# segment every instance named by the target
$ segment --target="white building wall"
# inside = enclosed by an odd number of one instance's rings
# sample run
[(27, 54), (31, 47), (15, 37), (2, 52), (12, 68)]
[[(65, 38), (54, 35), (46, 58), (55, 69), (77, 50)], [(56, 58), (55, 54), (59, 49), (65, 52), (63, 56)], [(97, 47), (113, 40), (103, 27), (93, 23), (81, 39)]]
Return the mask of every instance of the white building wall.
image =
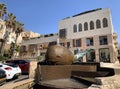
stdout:
[[(83, 50), (87, 48), (91, 48), (95, 50), (96, 60), (98, 62), (100, 61), (99, 54), (100, 56), (99, 50), (101, 49), (108, 48), (110, 52), (110, 62), (114, 62), (116, 59), (116, 55), (115, 57), (116, 52), (114, 51), (115, 49), (114, 47), (113, 36), (112, 36), (114, 32), (111, 16), (110, 9), (108, 8), (104, 9), (94, 11), (90, 11), (86, 13), (72, 17), (67, 18), (59, 21), (58, 25), (58, 29), (61, 30), (61, 29), (65, 29), (67, 30), (66, 39), (61, 39), (61, 42), (65, 42), (62, 40), (72, 40), (71, 43), (73, 46), (73, 39), (80, 39), (81, 37), (81, 47), (79, 47), (83, 49)], [(99, 36), (107, 36), (107, 38), (108, 44), (106, 45), (100, 45), (99, 38)], [(94, 45), (92, 46), (88, 46), (84, 47), (86, 44), (86, 38), (90, 38), (88, 37), (93, 37), (93, 39)], [(107, 18), (108, 24), (108, 26), (103, 28), (103, 18)], [(101, 26), (100, 28), (96, 28), (96, 21), (99, 20), (101, 21)], [(93, 21), (94, 23), (94, 29), (90, 30), (90, 21)], [(88, 30), (86, 31), (84, 31), (84, 23), (87, 22), (88, 24)], [(77, 32), (73, 32), (73, 26), (77, 24)], [(70, 50), (74, 53), (74, 52), (76, 49), (76, 47), (71, 46)], [(78, 30), (79, 30), (79, 26), (80, 22), (82, 25), (82, 30), (80, 33)], [(87, 61), (86, 60), (84, 55), (83, 61)]]
[(22, 44), (22, 45), (26, 45), (35, 44), (47, 43), (48, 42), (57, 41), (58, 37), (58, 35), (54, 35), (54, 36), (47, 37), (43, 37), (32, 39), (25, 41), (23, 39)]
[[(106, 8), (108, 9), (104, 9), (88, 13), (74, 17), (69, 18), (64, 20), (59, 21), (58, 29), (60, 29), (58, 30), (66, 28), (67, 30), (67, 39), (71, 39), (78, 38), (88, 37), (96, 35), (101, 35), (112, 34), (113, 32), (113, 27), (111, 19), (110, 10), (111, 9)], [(73, 33), (73, 25), (75, 24), (77, 25), (77, 29), (78, 31), (78, 26), (80, 22), (82, 25), (82, 32), (79, 32), (79, 31), (75, 33)], [(103, 28), (102, 21), (103, 18), (107, 18), (108, 22), (108, 26), (107, 28)], [(96, 21), (98, 18), (101, 22), (101, 27), (100, 29), (96, 29)], [(94, 21), (95, 28), (94, 30), (90, 30), (89, 22), (91, 21)], [(88, 24), (88, 31), (84, 31), (84, 23), (87, 22)]]

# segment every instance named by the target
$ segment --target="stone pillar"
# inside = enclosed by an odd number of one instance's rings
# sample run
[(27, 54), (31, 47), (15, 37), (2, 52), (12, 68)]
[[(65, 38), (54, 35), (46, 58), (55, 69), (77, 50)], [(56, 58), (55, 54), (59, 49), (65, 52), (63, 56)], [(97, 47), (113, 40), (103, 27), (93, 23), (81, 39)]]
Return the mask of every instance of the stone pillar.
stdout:
[(60, 41), (58, 37), (57, 41), (57, 45), (60, 45)]
[(37, 70), (36, 72), (37, 66), (37, 61), (31, 61), (30, 64), (29, 74), (29, 78), (31, 78), (35, 79), (36, 75)]
[(94, 38), (94, 44), (95, 54), (96, 60), (94, 61), (99, 62), (100, 62), (99, 51), (99, 46), (100, 48), (99, 41), (99, 36), (95, 35)]
[(97, 49), (95, 50), (96, 60), (94, 61), (99, 62), (100, 62), (99, 51), (99, 49)]
[(40, 49), (41, 49), (39, 44), (37, 44), (37, 56), (40, 56)]
[[(87, 48), (86, 45), (86, 38), (82, 38), (82, 47), (83, 51)], [(83, 56), (83, 62), (84, 62), (88, 61), (86, 60), (86, 56), (87, 55)]]

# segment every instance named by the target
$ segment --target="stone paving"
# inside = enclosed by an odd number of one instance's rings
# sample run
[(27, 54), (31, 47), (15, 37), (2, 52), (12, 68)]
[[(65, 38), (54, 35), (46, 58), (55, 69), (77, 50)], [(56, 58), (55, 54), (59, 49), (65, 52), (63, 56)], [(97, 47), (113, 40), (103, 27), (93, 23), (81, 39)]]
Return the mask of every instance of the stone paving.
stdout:
[[(25, 89), (25, 88), (18, 88), (18, 87), (26, 85), (29, 85), (30, 87), (31, 82), (32, 84), (34, 79), (28, 79), (21, 81), (17, 82), (13, 83), (15, 82), (12, 82), (8, 84), (6, 84), (2, 86), (0, 86), (0, 89)], [(29, 89), (27, 87), (26, 89)]]
[(100, 85), (94, 85), (94, 84), (90, 87), (87, 89), (120, 89), (120, 65), (118, 61), (114, 63), (100, 63), (101, 67), (105, 67), (112, 68), (115, 70), (115, 75), (110, 77), (100, 77), (97, 79), (101, 79), (102, 83), (101, 87)]
[(28, 79), (21, 81), (17, 82), (13, 83), (15, 82), (12, 82), (8, 84), (6, 84), (2, 86), (0, 86), (0, 89), (19, 89), (16, 87), (19, 87), (25, 85), (25, 84), (30, 85), (32, 82), (33, 84), (33, 79)]

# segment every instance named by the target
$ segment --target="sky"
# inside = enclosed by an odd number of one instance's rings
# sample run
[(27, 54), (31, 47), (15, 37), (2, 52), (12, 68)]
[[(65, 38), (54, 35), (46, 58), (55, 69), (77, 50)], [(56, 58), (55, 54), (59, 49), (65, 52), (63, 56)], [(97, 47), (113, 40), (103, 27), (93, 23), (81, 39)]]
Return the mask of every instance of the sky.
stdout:
[(17, 18), (17, 20), (23, 23), (26, 30), (27, 31), (32, 31), (41, 34), (59, 33), (58, 32), (58, 22), (64, 18), (75, 15), (82, 12), (98, 8), (110, 8), (111, 12), (113, 27), (114, 25), (114, 30), (118, 35), (118, 41), (120, 44), (120, 0), (0, 0), (0, 2), (6, 4), (7, 8), (9, 13), (13, 13)]

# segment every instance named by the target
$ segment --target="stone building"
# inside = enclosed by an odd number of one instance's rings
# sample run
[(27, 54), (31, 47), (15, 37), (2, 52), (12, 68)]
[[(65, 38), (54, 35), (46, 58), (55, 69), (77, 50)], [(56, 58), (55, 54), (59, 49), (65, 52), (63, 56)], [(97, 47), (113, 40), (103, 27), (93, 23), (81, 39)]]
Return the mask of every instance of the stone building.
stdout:
[(60, 44), (61, 44), (67, 47), (75, 54), (77, 53), (77, 48), (84, 50), (88, 48), (92, 48), (94, 50), (90, 52), (85, 56), (83, 57), (82, 61), (85, 62), (101, 62), (99, 61), (106, 62), (115, 62), (116, 59), (117, 61), (117, 50), (118, 48), (117, 35), (114, 31), (110, 10), (109, 8), (103, 9), (99, 8), (97, 9), (88, 11), (75, 15), (71, 17), (68, 17), (59, 21), (58, 27), (59, 31), (59, 36)]
[(21, 46), (21, 50), (20, 57), (23, 58), (36, 58), (36, 57), (41, 55), (44, 56), (46, 52), (48, 46), (52, 44), (57, 44), (58, 34), (48, 34), (46, 35), (41, 35), (38, 37), (31, 38), (26, 40), (23, 40)]
[(27, 40), (31, 38), (39, 37), (40, 35), (40, 34), (30, 31), (25, 31), (21, 33), (22, 38), (23, 40)]

